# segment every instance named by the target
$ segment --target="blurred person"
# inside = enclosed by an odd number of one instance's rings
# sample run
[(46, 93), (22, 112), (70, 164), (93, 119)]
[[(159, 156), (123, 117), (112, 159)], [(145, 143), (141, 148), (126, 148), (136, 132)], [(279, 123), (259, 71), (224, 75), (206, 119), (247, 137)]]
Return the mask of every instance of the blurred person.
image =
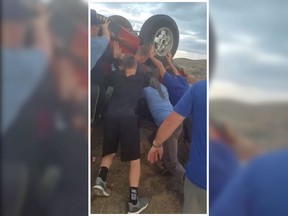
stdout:
[(288, 191), (287, 183), (288, 181), (288, 173), (285, 166), (288, 162), (288, 149), (282, 149), (284, 150), (267, 153), (257, 157), (250, 162), (234, 176), (219, 198), (215, 202), (210, 211), (210, 216), (228, 216), (232, 215), (239, 216), (266, 216), (277, 215), (281, 216), (287, 215), (288, 211), (287, 201), (286, 199)]
[[(90, 35), (91, 39), (91, 70), (95, 66), (97, 62), (103, 54), (105, 51), (109, 43), (110, 39), (110, 33), (108, 28), (110, 21), (106, 20), (105, 19), (103, 25), (101, 20), (97, 18), (97, 13), (96, 11), (91, 9), (90, 11), (91, 31)], [(102, 34), (101, 36), (99, 35), (100, 31), (100, 29)]]
[[(17, 94), (21, 95), (30, 87), (30, 94), (24, 99), (15, 119), (7, 129), (3, 137), (3, 165), (8, 171), (4, 173), (5, 185), (4, 197), (10, 198), (13, 193), (13, 200), (5, 199), (5, 209), (11, 208), (10, 212), (3, 215), (12, 215), (11, 210), (16, 211), (20, 215), (61, 215), (65, 214), (74, 215), (83, 215), (88, 214), (87, 203), (87, 188), (88, 176), (87, 161), (87, 134), (82, 132), (84, 123), (75, 122), (74, 118), (82, 114), (81, 121), (88, 121), (84, 111), (77, 108), (81, 104), (87, 104), (85, 93), (77, 95), (79, 89), (87, 88), (83, 77), (87, 76), (87, 49), (85, 50), (88, 35), (84, 33), (85, 29), (81, 23), (75, 29), (75, 20), (66, 17), (59, 7), (53, 9), (39, 4), (31, 4), (28, 16), (35, 15), (27, 23), (23, 17), (12, 25), (19, 25), (21, 29), (29, 24), (33, 26), (33, 36), (32, 45), (38, 41), (40, 45), (35, 48), (37, 52), (32, 57), (29, 53), (29, 49), (19, 43), (18, 47), (10, 43), (13, 53), (12, 57), (16, 58), (13, 67), (20, 71), (16, 77), (11, 76), (16, 70), (9, 69), (10, 78), (14, 78), (12, 86), (6, 79), (3, 84), (9, 84), (12, 89), (6, 92), (11, 99), (17, 99), (17, 95), (13, 98), (13, 90), (17, 89)], [(71, 92), (67, 91), (67, 82), (71, 77), (62, 70), (77, 76), (76, 80), (81, 78), (81, 84), (73, 79), (72, 85), (77, 87), (73, 92), (77, 96), (71, 96)], [(18, 2), (9, 1), (12, 5), (13, 17), (23, 13), (24, 9), (22, 5), (18, 8)], [(47, 62), (43, 68), (38, 66), (44, 54)], [(75, 56), (80, 54), (84, 49), (85, 54), (80, 62)], [(66, 83), (60, 81), (59, 77), (64, 78), (65, 73)], [(48, 9), (53, 10), (53, 17), (50, 16)], [(22, 55), (17, 55), (20, 49), (24, 49)], [(17, 80), (22, 81), (18, 86), (14, 85)], [(4, 59), (3, 64), (13, 63)], [(13, 177), (12, 171), (17, 173), (17, 177)], [(57, 22), (51, 23), (51, 17)], [(15, 38), (23, 34), (14, 34)], [(58, 59), (61, 64), (55, 64)], [(66, 32), (70, 33), (68, 39)], [(56, 45), (58, 51), (54, 52)], [(26, 60), (21, 60), (22, 56)], [(66, 5), (65, 9), (70, 8)], [(82, 32), (84, 35), (81, 39)], [(74, 56), (70, 54), (74, 52)], [(86, 74), (83, 76), (78, 74)], [(37, 77), (37, 81), (33, 76)]]
[[(173, 75), (172, 75), (166, 71), (162, 77), (163, 84), (167, 87), (169, 93), (169, 98), (173, 106), (180, 100), (183, 95), (193, 83), (195, 83), (197, 80), (193, 75), (185, 73), (183, 68), (182, 71), (184, 72), (182, 77), (177, 68), (175, 66), (172, 60), (172, 56), (171, 52), (166, 53), (166, 58), (169, 68), (171, 68), (172, 69)], [(191, 132), (192, 122), (191, 117), (189, 117), (184, 120), (183, 125), (184, 138), (190, 143), (191, 141), (191, 135), (190, 130)]]
[(192, 140), (190, 146), (189, 160), (186, 167), (186, 177), (184, 185), (184, 200), (183, 213), (206, 213), (206, 172), (206, 166), (207, 162), (206, 157), (206, 146), (207, 140), (206, 133), (207, 129), (206, 125), (207, 115), (206, 101), (207, 97), (207, 84), (206, 80), (196, 82), (189, 90), (188, 90), (176, 105), (173, 112), (167, 117), (161, 125), (148, 155), (148, 160), (152, 163), (156, 162), (160, 158), (161, 160), (163, 153), (163, 144), (179, 126), (183, 121), (186, 118), (191, 115), (192, 117), (192, 127), (191, 131), (192, 135)]
[[(2, 79), (3, 103), (2, 111), (1, 132), (3, 135), (7, 131), (15, 120), (22, 106), (29, 98), (42, 78), (43, 78), (51, 58), (52, 50), (52, 42), (50, 33), (48, 29), (49, 12), (44, 7), (39, 4), (35, 6), (35, 8), (30, 10), (17, 0), (5, 0), (3, 3), (3, 18), (1, 27), (2, 29), (2, 49), (1, 47), (3, 65), (2, 66), (3, 75)], [(25, 46), (24, 41), (26, 34), (30, 26), (33, 26), (34, 40), (31, 46)], [(34, 10), (40, 15), (36, 16), (31, 16)]]
[[(144, 73), (150, 70), (149, 67), (145, 65), (145, 63), (149, 58), (149, 49), (146, 45), (142, 45), (140, 46), (139, 46), (134, 55), (135, 60), (136, 58), (137, 64), (137, 71), (141, 72), (139, 73)], [(125, 54), (122, 53), (122, 50), (119, 46), (118, 42), (115, 42), (117, 47), (116, 49), (117, 49), (116, 53), (114, 55), (114, 59), (120, 60), (124, 58)]]
[[(187, 80), (182, 76), (180, 74), (177, 69), (174, 65), (172, 61), (172, 55), (169, 51), (166, 56), (166, 59), (170, 68), (172, 69), (173, 75), (172, 75), (166, 71), (164, 67), (163, 67), (160, 73), (164, 84), (168, 90), (169, 96), (170, 101), (173, 106), (175, 106), (184, 94), (189, 88), (189, 84)], [(155, 62), (155, 59), (152, 59), (153, 63)]]
[(238, 159), (242, 162), (246, 162), (257, 155), (257, 154), (261, 153), (261, 149), (256, 146), (256, 145), (246, 138), (241, 137), (240, 135), (236, 133), (236, 132), (231, 125), (226, 122), (216, 121), (214, 118), (213, 123), (214, 127), (217, 131), (219, 135), (219, 139), (227, 145), (231, 146), (230, 147), (234, 152)]
[[(97, 17), (97, 11), (90, 9), (90, 23), (91, 21), (90, 29), (91, 27), (90, 34), (90, 52), (91, 82), (91, 116), (93, 124), (96, 119), (98, 114), (96, 111), (98, 102), (98, 100), (100, 104), (103, 104), (105, 100), (105, 93), (106, 93), (103, 82), (105, 82), (104, 75), (102, 71), (97, 71), (96, 64), (106, 50), (108, 46), (110, 39), (110, 33), (108, 28), (110, 21), (106, 20), (104, 22)], [(100, 107), (100, 115), (102, 112), (102, 107)], [(100, 34), (101, 31), (101, 36)]]
[[(167, 53), (166, 58), (169, 66), (172, 70), (174, 75), (172, 75), (168, 72), (167, 72), (162, 63), (162, 62), (155, 58), (155, 52), (154, 48), (150, 45), (150, 58), (152, 62), (158, 69), (162, 78), (163, 85), (167, 88), (169, 95), (169, 99), (172, 105), (175, 106), (184, 94), (189, 88), (189, 84), (185, 78), (181, 76), (177, 69), (174, 65), (172, 61), (172, 55), (171, 53)], [(183, 129), (186, 140), (190, 143), (191, 141), (191, 126), (192, 122), (190, 117), (189, 117), (184, 120), (183, 127)]]
[[(128, 213), (141, 213), (148, 205), (148, 199), (145, 197), (138, 197), (138, 188), (141, 170), (140, 157), (140, 131), (138, 125), (138, 120), (135, 112), (137, 103), (141, 96), (141, 92), (144, 84), (144, 77), (137, 70), (137, 63), (135, 58), (131, 55), (126, 55), (121, 62), (121, 67), (124, 71), (120, 71), (117, 67), (114, 67), (114, 71), (111, 72), (109, 81), (114, 88), (113, 94), (109, 102), (107, 109), (104, 114), (104, 140), (101, 165), (93, 189), (97, 196), (110, 196), (110, 191), (107, 187), (107, 175), (117, 151), (119, 141), (121, 148), (121, 160), (124, 161), (130, 162), (129, 184), (130, 186), (128, 208)], [(118, 45), (114, 44), (114, 50)]]
[(149, 56), (149, 48), (145, 45), (141, 45), (137, 50), (134, 56), (137, 62), (143, 64), (148, 60)]
[(212, 206), (215, 201), (223, 191), (231, 179), (237, 172), (239, 168), (239, 163), (237, 158), (233, 150), (229, 144), (225, 143), (222, 138), (220, 132), (218, 131), (217, 124), (213, 119), (210, 119), (209, 124), (209, 176), (211, 176), (209, 183), (209, 206)]
[[(143, 93), (148, 105), (150, 112), (151, 112), (155, 122), (158, 127), (160, 126), (167, 116), (173, 112), (173, 107), (169, 100), (169, 96), (166, 87), (159, 82), (157, 78), (157, 74), (153, 74), (153, 72), (148, 72), (149, 76), (148, 81), (148, 86), (143, 89)], [(178, 140), (180, 135), (182, 131), (182, 123), (167, 140), (164, 146), (164, 152), (162, 160), (163, 164), (165, 168), (169, 172), (175, 177), (180, 179), (182, 182), (184, 178), (184, 168), (180, 163), (178, 159)]]

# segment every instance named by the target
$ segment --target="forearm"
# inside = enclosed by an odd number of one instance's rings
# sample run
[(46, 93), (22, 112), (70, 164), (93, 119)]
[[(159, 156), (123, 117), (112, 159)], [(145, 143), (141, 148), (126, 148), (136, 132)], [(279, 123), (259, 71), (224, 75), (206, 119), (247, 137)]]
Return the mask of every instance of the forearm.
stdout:
[(39, 13), (39, 17), (36, 18), (33, 23), (33, 27), (35, 31), (35, 40), (34, 45), (35, 47), (43, 52), (49, 60), (51, 58), (52, 52), (52, 39), (51, 35), (49, 31), (48, 24), (49, 21), (48, 12), (43, 8), (39, 9), (38, 8)]
[(155, 142), (162, 145), (173, 133), (179, 126), (183, 121), (184, 119), (185, 118), (175, 112), (172, 112), (164, 121), (159, 128), (156, 135)]
[(160, 73), (161, 77), (163, 77), (166, 70), (165, 69), (161, 61), (154, 57), (150, 57), (151, 60), (154, 65), (156, 66)]
[(110, 40), (110, 33), (108, 29), (109, 28), (102, 28), (102, 36), (108, 39), (109, 42)]
[(173, 63), (172, 60), (167, 60), (169, 66), (172, 70), (175, 76), (176, 74), (176, 76), (180, 75), (177, 69)]

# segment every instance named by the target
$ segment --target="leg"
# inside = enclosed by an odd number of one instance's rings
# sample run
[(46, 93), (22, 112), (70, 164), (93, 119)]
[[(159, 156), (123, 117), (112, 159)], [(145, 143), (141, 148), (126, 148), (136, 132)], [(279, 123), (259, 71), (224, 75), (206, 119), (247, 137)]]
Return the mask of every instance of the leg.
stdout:
[(139, 213), (143, 211), (148, 205), (148, 199), (145, 197), (138, 198), (138, 188), (141, 170), (140, 156), (140, 131), (139, 131), (137, 118), (123, 118), (121, 122), (123, 122), (121, 129), (121, 161), (130, 161), (130, 171), (129, 175), (130, 191), (129, 190), (130, 198), (128, 204), (129, 209), (128, 213)]
[(103, 157), (101, 163), (100, 167), (107, 167), (109, 170), (112, 164), (114, 156), (115, 158), (116, 153), (112, 153), (112, 154), (107, 155)]
[(184, 172), (185, 172), (184, 168), (183, 167), (180, 163), (178, 159), (178, 142), (179, 136), (182, 130), (182, 126), (181, 124), (166, 142), (164, 143), (163, 148), (164, 151), (162, 160), (166, 169), (168, 169), (173, 175), (174, 176), (178, 178), (178, 177), (183, 181)]
[(141, 170), (140, 158), (136, 160), (130, 161), (130, 168), (129, 179), (130, 187), (138, 187), (139, 183), (140, 176)]
[(97, 107), (100, 93), (100, 89), (98, 85), (91, 85), (91, 114), (90, 112), (91, 116), (91, 119), (92, 129), (95, 124), (95, 123), (99, 116), (97, 116)]
[(191, 182), (190, 181), (187, 177), (185, 180), (184, 187), (184, 199), (183, 214), (206, 214), (206, 201), (207, 191), (201, 188), (200, 188)]
[(113, 159), (115, 156), (117, 151), (119, 139), (119, 124), (118, 119), (112, 118), (106, 118), (104, 124), (104, 141), (102, 155), (102, 159), (98, 175), (96, 179), (95, 184), (93, 187), (93, 191), (96, 195), (101, 196), (108, 196), (110, 195), (110, 191), (107, 187), (106, 181), (107, 179), (108, 171), (112, 164)]

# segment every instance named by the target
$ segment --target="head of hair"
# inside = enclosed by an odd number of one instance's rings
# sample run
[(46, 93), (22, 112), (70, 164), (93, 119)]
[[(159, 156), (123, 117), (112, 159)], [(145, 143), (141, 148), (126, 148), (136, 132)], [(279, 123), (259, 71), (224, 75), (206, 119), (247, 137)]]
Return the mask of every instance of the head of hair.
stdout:
[(157, 90), (162, 99), (166, 99), (166, 98), (161, 88), (161, 85), (158, 79), (158, 74), (160, 73), (156, 70), (152, 70), (148, 72), (146, 72), (145, 77), (145, 83), (146, 85), (144, 86), (149, 86)]
[(137, 66), (137, 63), (133, 55), (129, 54), (128, 55), (124, 55), (126, 56), (122, 59), (121, 63), (121, 67), (122, 66), (124, 70), (129, 69), (131, 69)]
[(138, 56), (143, 57), (148, 58), (149, 56), (149, 49), (146, 45), (141, 45), (138, 49), (137, 48), (136, 55), (140, 55)]

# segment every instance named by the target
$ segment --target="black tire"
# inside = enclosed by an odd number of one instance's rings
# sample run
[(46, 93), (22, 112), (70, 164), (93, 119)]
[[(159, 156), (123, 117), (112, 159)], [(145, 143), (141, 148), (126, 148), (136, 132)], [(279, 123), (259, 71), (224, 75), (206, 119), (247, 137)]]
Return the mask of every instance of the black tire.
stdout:
[(112, 15), (114, 16), (111, 16), (107, 19), (109, 19), (113, 22), (121, 26), (125, 29), (130, 32), (133, 32), (133, 28), (130, 22), (125, 18), (121, 16), (117, 15)]
[[(170, 17), (166, 15), (155, 15), (146, 20), (142, 27), (140, 32), (140, 36), (141, 44), (144, 45), (149, 45), (153, 44), (155, 48), (156, 53), (156, 57), (162, 61), (165, 60), (165, 56), (168, 51), (172, 52), (172, 56), (174, 56), (177, 50), (179, 43), (179, 32), (178, 27), (175, 21)], [(155, 42), (156, 36), (160, 36), (158, 35), (161, 34), (160, 28), (170, 36), (166, 39), (170, 40), (169, 44), (165, 46), (164, 50), (160, 49), (159, 44), (159, 38), (161, 37), (157, 37), (158, 39), (158, 43)], [(161, 44), (165, 43), (165, 40), (162, 40)], [(159, 49), (156, 49), (158, 45)]]

